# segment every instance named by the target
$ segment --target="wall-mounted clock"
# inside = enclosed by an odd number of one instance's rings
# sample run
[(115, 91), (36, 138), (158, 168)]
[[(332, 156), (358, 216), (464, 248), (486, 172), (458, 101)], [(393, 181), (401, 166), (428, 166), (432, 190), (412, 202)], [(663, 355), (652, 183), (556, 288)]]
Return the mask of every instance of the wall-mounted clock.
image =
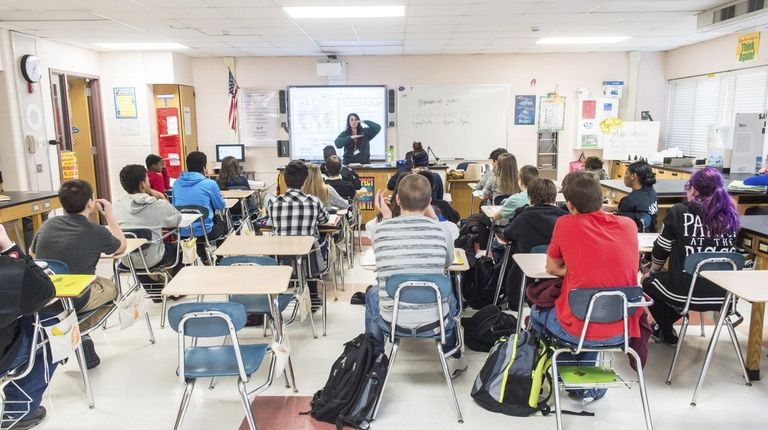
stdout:
[(34, 55), (29, 54), (22, 56), (20, 64), (22, 75), (27, 82), (32, 83), (36, 83), (40, 81), (42, 76), (42, 69), (38, 57)]

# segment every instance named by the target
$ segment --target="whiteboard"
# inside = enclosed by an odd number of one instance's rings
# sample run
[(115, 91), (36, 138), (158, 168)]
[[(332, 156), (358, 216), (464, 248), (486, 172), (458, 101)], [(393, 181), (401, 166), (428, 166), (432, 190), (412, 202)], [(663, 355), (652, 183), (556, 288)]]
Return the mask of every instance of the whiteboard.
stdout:
[(639, 157), (648, 158), (658, 151), (658, 147), (660, 128), (660, 122), (648, 121), (624, 122), (615, 119), (614, 126), (609, 129), (605, 140), (603, 156), (604, 160), (627, 160), (631, 157)]
[[(316, 161), (324, 159), (322, 149), (328, 145), (333, 145), (336, 138), (346, 127), (346, 118), (349, 113), (357, 113), (361, 120), (370, 120), (382, 126), (382, 131), (370, 142), (370, 160), (384, 160), (386, 145), (386, 86), (289, 86), (288, 91), (288, 110), (291, 152), (291, 158)], [(341, 157), (344, 150), (336, 149)]]
[(448, 159), (462, 158), (471, 159), (485, 159), (494, 148), (507, 148), (507, 130), (509, 102), (509, 87), (505, 85), (459, 85), (455, 86), (411, 86), (399, 91), (398, 106), (400, 120), (398, 126), (398, 143), (400, 157), (412, 148), (412, 141), (421, 141), (424, 147), (430, 146), (438, 157)]

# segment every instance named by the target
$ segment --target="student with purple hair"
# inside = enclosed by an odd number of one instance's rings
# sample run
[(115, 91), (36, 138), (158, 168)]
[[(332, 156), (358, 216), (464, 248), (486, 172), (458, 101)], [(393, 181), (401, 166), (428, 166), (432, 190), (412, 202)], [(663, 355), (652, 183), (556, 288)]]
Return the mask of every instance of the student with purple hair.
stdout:
[[(678, 338), (673, 325), (681, 317), (677, 309), (684, 307), (692, 275), (683, 271), (685, 258), (689, 255), (700, 252), (732, 252), (736, 250), (736, 236), (740, 226), (739, 215), (733, 202), (725, 189), (723, 177), (715, 168), (705, 168), (695, 172), (685, 186), (687, 201), (675, 205), (666, 212), (661, 233), (654, 244), (649, 270), (646, 262), (643, 266), (647, 270), (642, 279), (643, 290), (655, 301), (649, 310), (656, 322), (653, 332), (654, 340), (676, 346)], [(714, 311), (720, 309), (725, 293), (723, 289), (703, 278), (698, 278), (692, 296), (690, 309), (696, 311)], [(661, 271), (668, 258), (669, 264), (667, 271)]]

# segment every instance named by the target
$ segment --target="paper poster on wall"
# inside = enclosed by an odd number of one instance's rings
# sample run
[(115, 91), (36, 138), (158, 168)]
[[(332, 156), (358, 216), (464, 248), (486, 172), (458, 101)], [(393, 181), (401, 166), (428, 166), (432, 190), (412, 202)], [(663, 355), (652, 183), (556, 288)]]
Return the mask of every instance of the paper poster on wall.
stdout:
[(365, 194), (359, 198), (359, 210), (365, 210), (370, 211), (374, 210), (374, 205), (375, 181), (375, 177), (360, 177), (361, 187), (365, 190)]
[(611, 131), (605, 135), (605, 142), (603, 154), (603, 159), (608, 160), (626, 160), (631, 157), (646, 158), (658, 151), (659, 134), (660, 130), (660, 122), (656, 121), (622, 121), (618, 119), (608, 119), (603, 122), (612, 124), (607, 128)]
[(184, 135), (188, 136), (192, 135), (192, 127), (191, 108), (187, 106), (188, 107), (183, 107), (183, 119)]
[(565, 97), (560, 96), (555, 94), (540, 98), (539, 107), (539, 115), (538, 119), (539, 123), (538, 128), (540, 130), (557, 131), (562, 131), (564, 127), (565, 115)]
[(596, 111), (596, 100), (582, 100), (582, 112), (581, 119), (595, 119)]
[(747, 62), (756, 60), (758, 54), (760, 39), (760, 31), (741, 35), (739, 36), (737, 44), (737, 60), (740, 62)]
[(78, 169), (77, 161), (75, 152), (71, 151), (62, 151), (60, 154), (62, 179), (66, 180), (71, 179), (77, 179), (79, 174)]
[(598, 149), (604, 147), (604, 138), (600, 127), (601, 123), (607, 119), (618, 117), (618, 106), (617, 99), (596, 98), (592, 99), (581, 99), (578, 104), (578, 113), (576, 139), (575, 149)]
[(115, 87), (113, 91), (116, 119), (126, 119), (137, 118), (137, 110), (135, 88), (131, 87)]
[(273, 146), (277, 139), (277, 129), (276, 125), (279, 117), (277, 106), (278, 92), (270, 90), (255, 90), (241, 89), (241, 98), (240, 102), (241, 110), (242, 136), (244, 146)]
[(623, 90), (624, 81), (603, 81), (603, 96), (609, 98), (621, 98)]
[(171, 136), (177, 136), (179, 133), (178, 117), (176, 116), (170, 116), (168, 117), (167, 118), (167, 122), (166, 135)]
[(517, 95), (515, 98), (515, 116), (514, 125), (535, 125), (536, 100), (536, 95)]

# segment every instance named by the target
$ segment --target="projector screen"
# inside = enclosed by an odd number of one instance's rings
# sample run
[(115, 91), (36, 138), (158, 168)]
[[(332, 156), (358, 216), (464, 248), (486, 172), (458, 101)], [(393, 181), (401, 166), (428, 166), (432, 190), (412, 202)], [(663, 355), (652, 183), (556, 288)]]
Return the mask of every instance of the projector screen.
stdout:
[[(386, 86), (290, 86), (288, 90), (288, 108), (291, 149), (291, 158), (315, 161), (322, 161), (323, 155), (322, 148), (328, 145), (333, 145), (336, 138), (346, 127), (346, 118), (349, 113), (357, 113), (361, 120), (370, 120), (380, 125), (383, 129), (370, 143), (370, 161), (384, 160), (386, 152)], [(343, 149), (337, 149), (337, 155), (343, 157)]]

